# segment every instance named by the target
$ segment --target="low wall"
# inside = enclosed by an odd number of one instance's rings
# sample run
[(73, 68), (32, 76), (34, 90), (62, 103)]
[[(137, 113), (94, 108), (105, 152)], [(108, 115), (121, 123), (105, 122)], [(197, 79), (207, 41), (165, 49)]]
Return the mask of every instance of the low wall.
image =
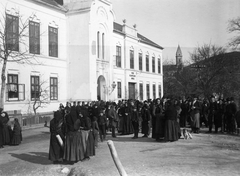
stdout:
[(53, 117), (53, 112), (51, 112), (37, 113), (36, 115), (32, 114), (29, 115), (29, 114), (22, 115), (20, 110), (15, 110), (17, 111), (7, 111), (7, 112), (9, 116), (9, 123), (11, 124), (14, 119), (14, 118), (18, 118), (19, 122), (22, 127), (30, 126), (38, 124), (43, 124), (47, 122), (48, 125), (50, 121)]

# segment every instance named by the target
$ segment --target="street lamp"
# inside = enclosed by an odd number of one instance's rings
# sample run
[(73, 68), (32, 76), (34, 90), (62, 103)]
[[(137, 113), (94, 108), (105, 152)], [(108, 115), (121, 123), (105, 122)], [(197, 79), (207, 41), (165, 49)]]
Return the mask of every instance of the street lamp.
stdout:
[(109, 86), (103, 85), (105, 92), (106, 93), (110, 94), (109, 95), (113, 92), (116, 87), (116, 84), (114, 80), (113, 83)]

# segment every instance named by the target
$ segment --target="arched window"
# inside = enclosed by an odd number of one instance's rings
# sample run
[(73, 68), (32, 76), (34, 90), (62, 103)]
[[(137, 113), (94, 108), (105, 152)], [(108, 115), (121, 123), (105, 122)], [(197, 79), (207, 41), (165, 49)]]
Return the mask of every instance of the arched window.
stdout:
[(98, 30), (97, 35), (97, 56), (99, 59), (100, 55), (100, 32)]
[(105, 38), (105, 34), (103, 32), (102, 37), (102, 59), (104, 59), (104, 53), (105, 55), (104, 51), (105, 47), (104, 44), (105, 40), (104, 42)]
[(154, 83), (152, 89), (153, 87), (153, 99), (156, 99), (156, 85)]
[(142, 51), (140, 49), (139, 54), (139, 70), (143, 70), (143, 64), (142, 55)]
[(121, 46), (117, 45), (116, 48), (116, 65), (117, 67), (121, 67)]
[(153, 56), (152, 59), (152, 72), (155, 73), (155, 56)]
[(134, 69), (134, 51), (132, 50), (130, 50), (130, 69)]
[(149, 55), (147, 53), (146, 58), (146, 71), (149, 72)]
[(158, 72), (160, 75), (161, 71), (161, 60), (162, 59), (158, 58)]

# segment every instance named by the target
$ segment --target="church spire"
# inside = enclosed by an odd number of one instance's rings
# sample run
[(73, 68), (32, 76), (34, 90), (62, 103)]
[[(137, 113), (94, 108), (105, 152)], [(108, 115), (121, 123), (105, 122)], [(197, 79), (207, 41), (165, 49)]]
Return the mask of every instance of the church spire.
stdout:
[(180, 47), (179, 44), (176, 52), (176, 64), (177, 66), (182, 65), (182, 52)]

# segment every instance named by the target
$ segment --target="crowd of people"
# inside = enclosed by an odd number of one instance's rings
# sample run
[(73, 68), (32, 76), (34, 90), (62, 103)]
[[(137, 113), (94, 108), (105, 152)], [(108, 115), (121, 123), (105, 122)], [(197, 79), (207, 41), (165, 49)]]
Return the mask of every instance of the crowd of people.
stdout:
[[(61, 103), (58, 110), (54, 112), (54, 117), (50, 122), (50, 129), (51, 135), (50, 140), (49, 159), (55, 163), (64, 161), (73, 163), (75, 162), (89, 160), (91, 156), (95, 155), (98, 142), (102, 142), (106, 140), (107, 132), (110, 132), (112, 137), (115, 138), (119, 135), (126, 135), (133, 134), (132, 139), (137, 139), (140, 131), (144, 138), (150, 137), (158, 141), (164, 141), (169, 142), (177, 141), (181, 136), (181, 128), (190, 128), (192, 133), (199, 133), (203, 125), (207, 128), (209, 133), (216, 132), (228, 133), (231, 134), (236, 132), (237, 124), (239, 119), (236, 119), (237, 107), (234, 98), (220, 99), (216, 99), (213, 95), (208, 99), (198, 99), (196, 95), (195, 97), (185, 99), (169, 98), (163, 97), (162, 99), (148, 100), (143, 102), (136, 100), (123, 100), (116, 102), (93, 101), (91, 102), (67, 102), (65, 107)], [(21, 127), (16, 117), (13, 122), (9, 123), (9, 118), (7, 113), (0, 107), (0, 149), (7, 145), (19, 145), (22, 140), (22, 136)]]
[(213, 96), (212, 96), (208, 99), (200, 99), (200, 100), (195, 97), (193, 100), (189, 99), (177, 101), (176, 100), (175, 104), (179, 104), (180, 109), (181, 107), (181, 112), (179, 118), (179, 122), (181, 127), (185, 127), (187, 125), (185, 124), (190, 124), (191, 128), (192, 128), (192, 132), (197, 133), (199, 133), (200, 129), (204, 124), (208, 129), (208, 133), (212, 133), (214, 129), (215, 134), (219, 132), (223, 133), (227, 133), (232, 134), (236, 132), (237, 124), (238, 119), (236, 119), (237, 107), (233, 97), (225, 99), (219, 98), (217, 98)]
[(90, 102), (67, 102), (65, 107), (61, 103), (57, 112), (54, 112), (54, 117), (50, 123), (50, 128), (51, 136), (50, 140), (49, 159), (56, 163), (64, 161), (73, 163), (90, 159), (90, 157), (95, 155), (95, 151), (98, 146), (98, 142), (106, 140), (106, 135), (108, 131), (114, 139), (119, 135), (126, 135), (133, 134), (132, 140), (137, 139), (140, 131), (144, 138), (150, 137), (158, 141), (173, 142), (181, 138), (181, 128), (190, 128), (192, 133), (199, 133), (203, 125), (209, 129), (208, 132), (211, 133), (214, 125), (215, 133), (219, 132), (219, 127), (221, 132), (233, 133), (236, 129), (236, 121), (235, 116), (237, 108), (233, 98), (229, 98), (225, 100), (221, 99), (216, 99), (213, 95), (208, 99), (200, 99), (196, 96), (194, 97), (185, 99), (167, 98), (148, 100), (143, 102), (136, 100), (122, 100), (117, 103), (115, 102), (94, 101)]
[(11, 124), (9, 120), (9, 116), (8, 116), (7, 112), (3, 111), (2, 107), (1, 109), (0, 107), (0, 148), (4, 148), (4, 145), (18, 145), (21, 143), (22, 139), (22, 132), (21, 127), (17, 118), (14, 118), (13, 125), (13, 127)]
[(179, 113), (174, 106), (174, 101), (168, 101), (165, 105), (166, 109), (163, 108), (161, 100), (157, 99), (156, 103), (152, 108), (151, 106), (153, 102), (147, 101), (142, 102), (135, 100), (122, 100), (117, 103), (113, 102), (95, 101), (97, 102), (73, 102), (72, 103), (67, 102), (65, 107), (61, 103), (58, 110), (54, 112), (54, 117), (50, 122), (50, 133), (51, 131), (49, 154), (49, 159), (55, 163), (64, 162), (74, 163), (75, 162), (88, 160), (90, 157), (95, 155), (95, 151), (98, 146), (99, 141), (103, 142), (106, 138), (107, 131), (111, 132), (111, 136), (116, 139), (116, 130), (118, 135), (126, 135), (133, 134), (132, 139), (137, 139), (141, 128), (142, 137), (149, 137), (152, 124), (151, 123), (155, 124), (153, 130), (153, 138), (158, 139), (163, 138), (167, 141), (175, 141), (179, 139), (180, 135), (180, 128), (177, 121), (177, 117)]

